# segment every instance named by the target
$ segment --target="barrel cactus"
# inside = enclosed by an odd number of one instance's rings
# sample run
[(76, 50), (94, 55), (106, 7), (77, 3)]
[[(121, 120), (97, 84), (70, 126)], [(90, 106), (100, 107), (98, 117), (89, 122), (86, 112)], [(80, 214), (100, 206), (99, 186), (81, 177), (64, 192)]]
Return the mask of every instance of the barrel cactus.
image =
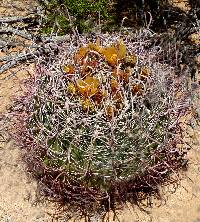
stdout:
[(45, 193), (65, 202), (73, 204), (81, 209), (91, 210), (97, 207), (103, 208), (105, 210), (114, 209), (118, 204), (131, 199), (140, 200), (151, 193), (157, 193), (160, 184), (167, 183), (172, 172), (185, 165), (184, 151), (180, 145), (181, 139), (180, 117), (184, 115), (187, 110), (188, 102), (185, 98), (186, 92), (186, 86), (184, 81), (174, 77), (173, 68), (157, 61), (158, 49), (154, 48), (150, 50), (146, 49), (146, 42), (133, 41), (131, 36), (119, 37), (107, 34), (91, 39), (80, 37), (81, 43), (77, 44), (70, 42), (57, 46), (55, 51), (50, 54), (47, 59), (40, 59), (37, 64), (35, 77), (28, 80), (27, 94), (21, 101), (24, 105), (19, 107), (23, 112), (23, 117), (20, 121), (24, 131), (20, 135), (20, 141), (27, 150), (25, 157), (31, 170), (40, 182)]

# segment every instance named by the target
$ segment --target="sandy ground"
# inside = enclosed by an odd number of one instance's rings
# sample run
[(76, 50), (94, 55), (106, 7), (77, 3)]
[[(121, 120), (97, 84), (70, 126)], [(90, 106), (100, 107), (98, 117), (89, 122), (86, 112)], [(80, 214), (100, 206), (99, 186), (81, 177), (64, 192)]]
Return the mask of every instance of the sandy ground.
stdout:
[[(0, 222), (39, 222), (52, 221), (48, 216), (46, 208), (46, 204), (39, 202), (37, 196), (37, 183), (30, 177), (32, 176), (27, 175), (25, 166), (21, 160), (21, 151), (14, 145), (13, 141), (6, 138), (6, 132), (2, 128), (5, 126), (0, 121), (0, 136), (5, 134), (5, 140), (0, 137)], [(5, 113), (7, 109), (8, 105), (10, 105), (13, 97), (21, 94), (21, 89), (20, 84), (21, 80), (28, 76), (28, 73), (32, 71), (33, 67), (31, 66), (27, 69), (29, 72), (23, 70), (24, 67), (17, 68), (0, 76), (0, 113)], [(25, 15), (34, 8), (34, 1), (16, 0), (18, 1), (5, 0), (7, 1), (1, 0), (0, 3), (0, 16), (12, 16)], [(0, 51), (0, 57), (6, 54)], [(16, 73), (16, 76), (10, 77)]]
[[(24, 172), (26, 172), (25, 167), (21, 160), (21, 153), (19, 149), (14, 145), (13, 141), (6, 138), (6, 132), (1, 129), (5, 126), (0, 124), (0, 136), (1, 134), (5, 135), (5, 140), (1, 138), (0, 147), (0, 222), (23, 222), (27, 221), (34, 222), (40, 222), (44, 221), (45, 213), (45, 207), (38, 203), (37, 202), (37, 194), (36, 189), (37, 185), (35, 181)], [(13, 77), (8, 80), (0, 80), (0, 112), (5, 112), (7, 107), (11, 102), (13, 96), (21, 94), (21, 90), (19, 82), (25, 77), (25, 71), (17, 72), (17, 78)]]
[[(21, 152), (14, 144), (12, 140), (4, 140), (0, 138), (0, 222), (53, 222), (58, 220), (52, 219), (49, 215), (53, 210), (47, 202), (37, 202), (37, 184), (26, 172), (26, 168), (21, 159)], [(200, 124), (197, 122), (192, 122), (192, 126), (196, 129), (188, 126), (186, 134), (186, 141), (193, 146), (189, 153), (190, 163), (189, 170), (184, 174), (184, 179), (180, 181), (179, 186), (174, 193), (174, 187), (167, 187), (163, 188), (163, 199), (162, 203), (155, 201), (155, 205), (152, 209), (148, 209), (148, 214), (140, 211), (137, 208), (127, 207), (124, 211), (120, 213), (119, 218), (121, 222), (146, 222), (150, 221), (155, 222), (200, 222), (200, 138)], [(20, 81), (28, 75), (27, 71), (21, 70), (16, 73), (16, 77), (8, 78), (10, 72), (0, 76), (0, 112), (6, 112), (7, 106), (12, 103), (12, 97), (21, 94)], [(25, 15), (29, 9), (34, 7), (34, 0), (17, 0), (13, 1), (9, 0), (0, 0), (0, 16), (19, 15)], [(200, 92), (197, 91), (194, 93), (195, 97), (196, 105), (199, 106), (200, 96)], [(0, 133), (6, 134), (5, 130), (3, 130), (3, 125), (0, 121)], [(33, 71), (33, 66), (31, 64), (27, 69), (32, 73)], [(61, 219), (58, 221), (67, 221)], [(93, 222), (98, 221), (94, 219)], [(12, 70), (17, 71), (17, 69)]]

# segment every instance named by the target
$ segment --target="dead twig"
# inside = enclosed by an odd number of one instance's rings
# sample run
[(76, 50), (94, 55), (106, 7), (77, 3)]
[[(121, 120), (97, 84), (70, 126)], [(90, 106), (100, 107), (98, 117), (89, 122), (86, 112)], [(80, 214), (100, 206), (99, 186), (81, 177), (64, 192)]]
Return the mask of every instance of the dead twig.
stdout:
[[(38, 50), (30, 53), (28, 53), (26, 54), (22, 53), (17, 56), (11, 57), (8, 56), (7, 58), (8, 62), (7, 62), (0, 67), (0, 74), (1, 74), (6, 71), (22, 62), (26, 61), (31, 60), (40, 55), (40, 51)], [(4, 57), (4, 62), (6, 59), (6, 57)], [(2, 57), (1, 59), (3, 60)]]
[[(0, 40), (0, 49), (3, 49), (7, 47), (7, 48), (14, 47), (12, 48), (20, 46), (27, 48), (38, 48), (38, 46), (36, 45), (25, 44), (22, 42), (12, 41), (8, 42)], [(2, 59), (4, 58), (0, 58), (0, 61), (4, 60)]]
[[(57, 45), (62, 43), (63, 42), (71, 41), (72, 39), (70, 35), (60, 36), (46, 37), (41, 35), (36, 35), (31, 37), (34, 43), (30, 44), (26, 44), (20, 43), (24, 48), (29, 50), (30, 48), (35, 49), (33, 52), (27, 53), (17, 53), (13, 55), (9, 55), (0, 57), (0, 62), (7, 62), (0, 66), (0, 74), (1, 74), (6, 71), (13, 67), (14, 67), (23, 62), (26, 62), (31, 60), (34, 61), (34, 57), (35, 58), (40, 55), (47, 54), (50, 52), (51, 46), (55, 44)], [(14, 44), (15, 43), (12, 42), (8, 44), (7, 42), (3, 41), (1, 42), (0, 43), (0, 48), (3, 47)], [(21, 33), (16, 30), (12, 30), (14, 34), (18, 33), (17, 34)], [(15, 44), (18, 44), (17, 41)], [(6, 33), (9, 33), (9, 29), (8, 32)], [(0, 32), (1, 34), (1, 29)]]
[(18, 22), (29, 23), (38, 18), (38, 15), (34, 14), (35, 15), (31, 15), (24, 17), (17, 16), (9, 17), (0, 17), (0, 23), (16, 23)]
[(7, 28), (4, 28), (0, 29), (0, 34), (11, 34), (19, 36), (26, 39), (31, 40), (33, 39), (33, 36), (32, 35), (22, 31), (16, 30), (18, 29)]

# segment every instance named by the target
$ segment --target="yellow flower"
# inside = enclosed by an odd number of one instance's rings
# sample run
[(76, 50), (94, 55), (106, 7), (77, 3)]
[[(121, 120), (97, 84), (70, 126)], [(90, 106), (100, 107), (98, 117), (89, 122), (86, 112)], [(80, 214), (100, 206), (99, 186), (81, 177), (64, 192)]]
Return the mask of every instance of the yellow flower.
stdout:
[(84, 80), (80, 79), (79, 78), (76, 82), (79, 93), (84, 96), (90, 96), (88, 97), (92, 96), (98, 92), (99, 82), (99, 80), (93, 77), (87, 76)]
[(126, 47), (123, 41), (123, 40), (120, 39), (116, 45), (117, 51), (117, 56), (119, 60), (121, 60), (125, 58), (127, 53)]
[(88, 45), (87, 46), (89, 50), (93, 50), (99, 53), (101, 53), (102, 49), (100, 45), (100, 40), (101, 39), (97, 38), (96, 43), (90, 43), (92, 42), (88, 43)]
[(70, 82), (69, 81), (67, 88), (68, 92), (72, 94), (76, 94), (76, 88), (74, 84)]
[(88, 99), (81, 100), (80, 102), (84, 111), (90, 111), (88, 110), (94, 111), (94, 106), (90, 100), (91, 99), (86, 98)]
[(101, 52), (105, 58), (109, 65), (113, 66), (117, 65), (117, 58), (118, 60), (117, 55), (117, 51), (115, 47), (114, 46), (110, 46), (110, 47), (103, 48)]
[(127, 52), (126, 47), (123, 41), (121, 40), (120, 39), (117, 43), (111, 46), (106, 47), (101, 49), (101, 53), (105, 58), (109, 65), (114, 66), (116, 66), (119, 59), (120, 60), (125, 59), (126, 55)]
[(84, 57), (85, 57), (88, 52), (88, 48), (86, 47), (80, 47), (78, 51), (76, 53), (74, 57), (74, 59), (76, 63), (80, 63), (80, 65), (82, 65)]

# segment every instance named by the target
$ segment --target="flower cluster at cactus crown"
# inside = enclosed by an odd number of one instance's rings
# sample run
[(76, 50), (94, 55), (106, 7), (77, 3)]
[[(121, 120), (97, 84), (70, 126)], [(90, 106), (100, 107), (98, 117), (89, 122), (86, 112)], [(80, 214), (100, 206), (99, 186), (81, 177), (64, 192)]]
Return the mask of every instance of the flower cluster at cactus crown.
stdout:
[[(151, 73), (150, 68), (143, 66), (136, 70), (134, 68), (139, 62), (137, 56), (133, 53), (129, 53), (123, 41), (120, 39), (111, 45), (103, 47), (100, 43), (100, 39), (96, 39), (96, 43), (89, 43), (86, 45), (81, 47), (74, 53), (74, 57), (71, 63), (64, 65), (63, 69), (66, 75), (68, 84), (67, 87), (68, 92), (74, 97), (78, 97), (84, 111), (88, 112), (103, 109), (106, 116), (110, 119), (118, 113), (119, 113), (124, 106), (127, 98), (136, 96), (140, 96), (145, 93), (147, 80)], [(102, 62), (105, 65), (102, 67)]]

